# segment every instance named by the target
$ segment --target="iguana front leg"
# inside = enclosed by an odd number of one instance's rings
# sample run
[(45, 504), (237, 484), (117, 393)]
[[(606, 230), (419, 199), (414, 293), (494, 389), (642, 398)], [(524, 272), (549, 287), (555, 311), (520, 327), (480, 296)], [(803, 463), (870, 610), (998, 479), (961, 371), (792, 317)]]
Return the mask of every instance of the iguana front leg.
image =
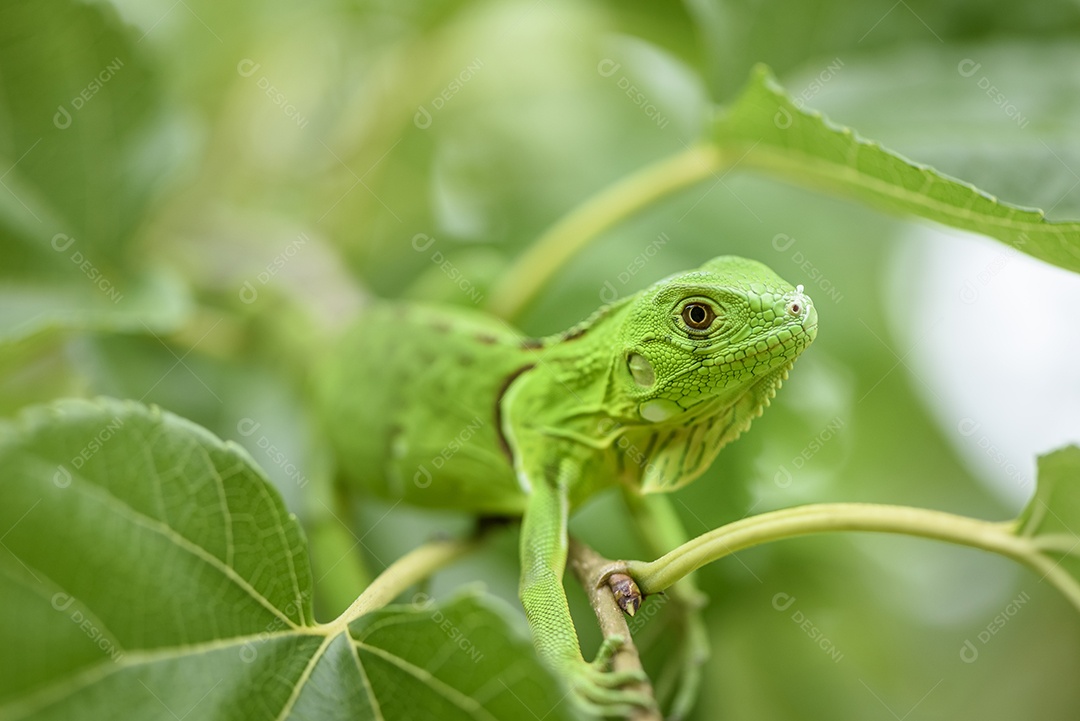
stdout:
[(521, 562), (520, 597), (532, 632), (534, 644), (541, 659), (565, 679), (583, 706), (599, 716), (628, 715), (634, 706), (652, 707), (654, 702), (647, 694), (618, 689), (623, 685), (644, 679), (644, 673), (632, 671), (614, 672), (607, 669), (611, 657), (624, 639), (612, 638), (606, 640), (592, 663), (584, 661), (562, 583), (567, 557), (568, 490), (577, 479), (578, 467), (573, 461), (563, 460), (554, 472), (540, 472), (528, 478), (532, 486), (529, 501), (523, 517), (520, 548)]

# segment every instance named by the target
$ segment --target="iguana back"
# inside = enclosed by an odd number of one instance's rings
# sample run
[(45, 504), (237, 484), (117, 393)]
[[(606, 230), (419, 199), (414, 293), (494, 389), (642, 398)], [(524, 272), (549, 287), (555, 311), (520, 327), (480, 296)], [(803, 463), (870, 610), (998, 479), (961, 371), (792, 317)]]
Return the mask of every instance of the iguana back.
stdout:
[(526, 502), (501, 435), (499, 399), (514, 378), (532, 366), (526, 342), (509, 326), (489, 316), (467, 310), (406, 303), (380, 303), (366, 309), (361, 319), (348, 332), (321, 379), (325, 382), (324, 400), (332, 420), (328, 431), (340, 453), (341, 471), (350, 483), (380, 496), (422, 506), (486, 513), (520, 513)]

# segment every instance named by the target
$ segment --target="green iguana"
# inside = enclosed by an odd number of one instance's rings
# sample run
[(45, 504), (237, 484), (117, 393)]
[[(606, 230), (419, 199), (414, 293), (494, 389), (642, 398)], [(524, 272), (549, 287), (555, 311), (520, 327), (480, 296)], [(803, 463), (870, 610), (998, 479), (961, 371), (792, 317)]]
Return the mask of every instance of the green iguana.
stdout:
[(643, 694), (618, 687), (640, 676), (606, 669), (615, 642), (606, 644), (592, 664), (583, 659), (562, 584), (567, 555), (567, 514), (593, 494), (621, 484), (646, 494), (676, 490), (704, 472), (724, 445), (735, 439), (768, 404), (796, 359), (816, 336), (817, 315), (809, 297), (758, 262), (727, 255), (661, 281), (636, 294), (611, 303), (568, 331), (539, 339), (526, 339), (500, 319), (463, 309), (390, 302), (371, 306), (348, 334), (326, 377), (329, 426), (346, 478), (357, 489), (421, 506), (469, 511), (481, 515), (522, 516), (520, 595), (539, 656), (566, 680), (586, 706), (604, 714), (651, 701)]

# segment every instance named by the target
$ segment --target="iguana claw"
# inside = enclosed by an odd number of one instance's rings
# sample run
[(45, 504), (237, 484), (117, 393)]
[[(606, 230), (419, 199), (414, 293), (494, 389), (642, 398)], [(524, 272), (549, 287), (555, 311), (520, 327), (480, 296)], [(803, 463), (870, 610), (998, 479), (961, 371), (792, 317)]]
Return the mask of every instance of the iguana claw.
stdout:
[(611, 671), (608, 667), (615, 653), (626, 642), (622, 636), (612, 636), (604, 640), (593, 663), (578, 661), (567, 675), (578, 702), (587, 712), (600, 717), (628, 717), (635, 708), (655, 708), (655, 700), (647, 693), (619, 688), (625, 685), (645, 682), (649, 679), (642, 670)]

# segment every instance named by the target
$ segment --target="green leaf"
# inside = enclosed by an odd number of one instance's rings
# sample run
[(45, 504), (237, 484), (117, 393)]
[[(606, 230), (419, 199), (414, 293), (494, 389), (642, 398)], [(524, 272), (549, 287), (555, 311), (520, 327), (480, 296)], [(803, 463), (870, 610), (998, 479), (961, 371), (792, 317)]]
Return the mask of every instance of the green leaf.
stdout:
[(1080, 77), (1043, 72), (1046, 67), (1075, 67), (1080, 61), (1080, 49), (1075, 42), (1044, 40), (1035, 45), (1000, 39), (962, 47), (940, 45), (898, 46), (848, 64), (824, 71), (821, 64), (806, 65), (801, 72), (782, 76), (793, 97), (802, 96), (830, 118), (840, 118), (861, 133), (910, 158), (916, 158), (953, 177), (961, 178), (1016, 205), (1044, 208), (1053, 220), (1080, 219), (1080, 184), (1074, 170), (1080, 163), (1080, 150), (1074, 142), (1073, 130), (1080, 121), (1080, 105), (1061, 101), (1080, 92)]
[(168, 127), (156, 81), (137, 38), (107, 5), (60, 0), (13, 0), (0, 8), (0, 115), (6, 120), (0, 127), (0, 165), (5, 187), (0, 189), (0, 236), (14, 239), (22, 251), (5, 269), (8, 273), (46, 264), (55, 266), (59, 260), (49, 242), (59, 233), (78, 240), (87, 259), (114, 274), (130, 262), (122, 252), (159, 180), (171, 166), (175, 139), (160, 135)]
[[(462, 594), (444, 603), (385, 608), (352, 620), (318, 624), (312, 619), (312, 579), (304, 533), (245, 451), (174, 415), (132, 402), (70, 400), (27, 410), (17, 421), (0, 424), (0, 489), (0, 594), (5, 608), (0, 628), (0, 719), (244, 719), (513, 719), (546, 714), (561, 696), (524, 639), (513, 633), (502, 614), (478, 593)], [(560, 706), (549, 718), (566, 718)]]
[(1037, 552), (1035, 568), (1057, 586), (1080, 610), (1080, 447), (1068, 446), (1038, 458), (1038, 483), (1035, 495), (1017, 520), (1017, 535), (1031, 540)]
[(784, 93), (766, 67), (758, 65), (747, 88), (728, 110), (717, 117), (712, 130), (714, 141), (738, 168), (756, 168), (817, 188), (825, 188), (895, 213), (911, 214), (949, 226), (993, 237), (1046, 262), (1074, 271), (1080, 271), (1080, 223), (1046, 221), (1043, 211), (1006, 204), (973, 186), (916, 163), (856, 135), (850, 128), (834, 125), (819, 114), (802, 110)]
[(64, 284), (31, 281), (0, 286), (0, 343), (7, 343), (52, 330), (89, 330), (123, 332), (169, 332), (179, 327), (190, 314), (191, 302), (188, 287), (178, 276), (165, 272), (149, 272), (123, 278), (114, 286), (113, 279), (96, 273), (88, 274), (83, 282), (71, 282)]

